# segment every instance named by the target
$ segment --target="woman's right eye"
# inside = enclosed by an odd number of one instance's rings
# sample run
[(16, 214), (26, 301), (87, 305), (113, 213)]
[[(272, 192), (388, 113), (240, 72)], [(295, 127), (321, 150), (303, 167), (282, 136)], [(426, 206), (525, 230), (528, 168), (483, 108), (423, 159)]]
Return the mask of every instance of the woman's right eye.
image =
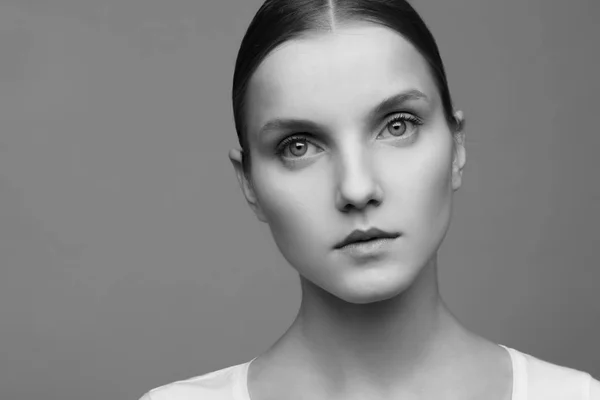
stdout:
[[(308, 152), (308, 157), (322, 151), (320, 148), (305, 137), (301, 136), (292, 136), (283, 140), (278, 146), (276, 151), (277, 155), (283, 158), (290, 159), (296, 159), (306, 157)], [(310, 146), (314, 148), (313, 154), (310, 154), (309, 150)]]

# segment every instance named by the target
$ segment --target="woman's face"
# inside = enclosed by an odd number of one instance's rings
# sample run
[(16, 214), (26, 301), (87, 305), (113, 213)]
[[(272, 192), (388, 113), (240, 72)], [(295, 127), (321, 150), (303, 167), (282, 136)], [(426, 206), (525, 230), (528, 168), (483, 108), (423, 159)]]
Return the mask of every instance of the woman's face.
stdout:
[[(340, 27), (333, 33), (316, 34), (286, 42), (268, 55), (253, 75), (248, 88), (246, 115), (248, 141), (252, 162), (250, 174), (251, 187), (244, 177), (239, 163), (234, 163), (248, 200), (260, 219), (268, 224), (280, 252), (302, 276), (333, 295), (352, 303), (365, 303), (387, 299), (397, 295), (410, 286), (420, 271), (436, 253), (449, 225), (453, 193), (459, 186), (464, 157), (462, 145), (455, 144), (446, 120), (440, 97), (425, 60), (411, 44), (392, 30), (371, 24)], [(336, 247), (354, 230), (367, 231), (373, 227), (397, 236), (366, 248)]]

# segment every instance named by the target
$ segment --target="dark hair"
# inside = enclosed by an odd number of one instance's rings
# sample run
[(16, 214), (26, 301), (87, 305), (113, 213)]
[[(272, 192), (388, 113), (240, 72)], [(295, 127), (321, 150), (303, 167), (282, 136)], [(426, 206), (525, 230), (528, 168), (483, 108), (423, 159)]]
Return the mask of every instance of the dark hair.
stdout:
[(241, 43), (236, 62), (233, 83), (232, 95), (234, 118), (239, 143), (242, 148), (244, 171), (248, 173), (250, 169), (250, 161), (245, 122), (245, 100), (249, 80), (262, 61), (270, 52), (283, 43), (312, 31), (332, 31), (334, 22), (365, 21), (388, 27), (401, 35), (414, 45), (427, 62), (440, 93), (445, 115), (450, 127), (459, 129), (453, 115), (453, 108), (444, 68), (435, 39), (422, 19), (410, 4), (404, 0), (266, 0), (253, 18)]

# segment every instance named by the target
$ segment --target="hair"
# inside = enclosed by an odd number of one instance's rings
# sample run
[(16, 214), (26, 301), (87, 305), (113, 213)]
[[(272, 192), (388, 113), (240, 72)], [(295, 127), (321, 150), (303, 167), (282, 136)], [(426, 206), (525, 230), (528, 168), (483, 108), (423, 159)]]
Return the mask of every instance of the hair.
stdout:
[(243, 154), (242, 162), (245, 173), (250, 173), (250, 157), (245, 120), (245, 102), (248, 85), (253, 74), (268, 54), (283, 43), (308, 33), (333, 31), (337, 23), (365, 21), (387, 27), (395, 31), (411, 43), (426, 60), (440, 94), (446, 119), (452, 130), (460, 129), (459, 122), (454, 118), (452, 101), (442, 60), (434, 37), (415, 9), (406, 0), (266, 0), (253, 18), (241, 43), (235, 66), (232, 93), (234, 120), (238, 138)]

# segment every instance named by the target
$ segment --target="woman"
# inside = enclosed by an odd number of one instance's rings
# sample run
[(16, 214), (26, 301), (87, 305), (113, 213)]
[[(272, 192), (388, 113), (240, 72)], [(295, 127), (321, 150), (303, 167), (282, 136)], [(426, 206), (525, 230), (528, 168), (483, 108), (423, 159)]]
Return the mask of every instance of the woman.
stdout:
[(449, 226), (454, 191), (460, 189), (465, 161), (463, 112), (454, 110), (442, 62), (434, 38), (414, 9), (403, 0), (267, 0), (258, 12), (244, 37), (236, 64), (233, 87), (234, 116), (241, 149), (233, 149), (229, 155), (246, 200), (260, 221), (267, 223), (282, 254), (301, 276), (302, 304), (294, 323), (276, 343), (252, 361), (152, 390), (142, 400), (399, 399), (480, 399), (497, 400), (600, 399), (600, 383), (584, 372), (552, 364), (486, 340), (463, 327), (446, 306), (439, 293), (437, 278), (437, 252)]

